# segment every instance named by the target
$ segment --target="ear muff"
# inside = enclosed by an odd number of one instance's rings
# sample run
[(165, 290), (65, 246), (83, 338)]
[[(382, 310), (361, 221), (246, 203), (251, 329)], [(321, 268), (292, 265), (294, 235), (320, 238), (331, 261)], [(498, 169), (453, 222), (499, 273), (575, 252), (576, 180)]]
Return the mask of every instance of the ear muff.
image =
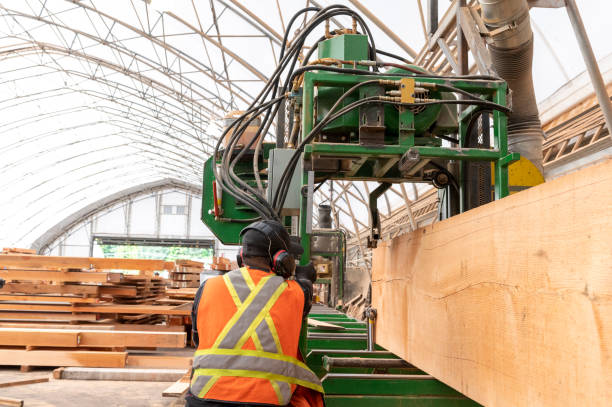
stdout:
[(239, 253), (238, 253), (236, 257), (237, 261), (237, 264), (239, 268), (240, 268), (244, 267), (243, 254), (243, 249), (241, 248)]
[(271, 271), (280, 276), (284, 278), (289, 278), (294, 273), (295, 269), (295, 261), (294, 257), (290, 253), (285, 250), (281, 250), (276, 252), (273, 258)]

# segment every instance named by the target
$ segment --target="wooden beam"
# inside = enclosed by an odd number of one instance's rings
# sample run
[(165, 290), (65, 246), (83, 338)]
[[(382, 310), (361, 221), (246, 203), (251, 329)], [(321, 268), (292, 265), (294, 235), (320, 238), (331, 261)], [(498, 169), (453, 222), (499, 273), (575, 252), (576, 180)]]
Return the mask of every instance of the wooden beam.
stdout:
[[(117, 273), (93, 272), (66, 272), (58, 271), (36, 270), (30, 270), (4, 269), (0, 271), (0, 277), (8, 281), (20, 280), (33, 281), (77, 282), (98, 283), (117, 282), (121, 280), (123, 274)], [(4, 264), (0, 261), (0, 267)]]
[[(96, 321), (97, 318), (95, 314), (78, 314), (74, 315), (70, 313), (36, 312), (0, 312), (0, 321), (15, 320), (28, 320), (61, 321)], [(25, 307), (27, 310), (29, 307)]]
[(190, 316), (190, 311), (191, 303), (184, 304), (190, 307), (174, 306), (169, 306), (126, 304), (110, 304), (82, 305), (36, 304), (30, 303), (26, 304), (6, 303), (0, 303), (0, 310), (5, 311), (37, 311), (87, 313), (132, 314), (161, 315), (183, 315)]
[(5, 397), (0, 396), (0, 404), (1, 406), (14, 407), (23, 407), (24, 403), (24, 400)]
[(0, 346), (38, 346), (61, 347), (101, 347), (105, 348), (116, 347), (149, 347), (182, 348), (186, 345), (186, 332), (122, 331), (107, 330), (109, 331), (77, 329), (79, 330), (39, 328), (0, 328)]
[(22, 365), (31, 366), (71, 366), (94, 367), (125, 367), (126, 356), (126, 352), (113, 352), (105, 351), (101, 352), (93, 351), (81, 351), (41, 350), (1, 349), (0, 350), (0, 365), (7, 365), (18, 366)]
[[(43, 284), (35, 283), (16, 283), (8, 282), (0, 291), (2, 293), (17, 293), (40, 294), (85, 294), (93, 296), (99, 296), (101, 286), (93, 285), (72, 284), (66, 285)], [(136, 294), (134, 289), (134, 295)]]
[(345, 328), (341, 326), (329, 323), (330, 322), (320, 321), (312, 318), (308, 318), (307, 320), (308, 326), (310, 326), (321, 329), (332, 330), (345, 330)]
[(10, 254), (8, 255), (0, 255), (0, 267), (30, 268), (34, 269), (63, 268), (94, 269), (110, 269), (129, 270), (150, 271), (173, 270), (176, 265), (172, 262), (168, 262), (161, 260), (131, 259), (111, 258), (77, 257), (47, 256), (25, 255), (18, 255)]
[(192, 358), (183, 356), (168, 356), (146, 355), (134, 355), (128, 354), (127, 362), (126, 366), (132, 368), (158, 368), (181, 369), (189, 369), (192, 365)]
[(372, 304), (378, 311), (377, 336), (379, 344), (483, 405), (502, 406), (607, 405), (612, 398), (612, 259), (609, 235), (612, 225), (612, 159), (603, 162), (380, 244), (374, 252), (372, 291)]
[(187, 369), (144, 369), (140, 368), (136, 369), (132, 368), (99, 368), (67, 367), (58, 370), (54, 375), (55, 379), (69, 380), (92, 380), (115, 381), (124, 381), (131, 382), (135, 381), (156, 382), (171, 382), (176, 380), (182, 378)]
[(47, 376), (22, 378), (16, 379), (12, 379), (8, 381), (4, 381), (0, 382), (0, 388), (6, 387), (10, 387), (24, 385), (46, 382), (50, 381), (48, 375)]
[(162, 397), (182, 397), (186, 393), (189, 388), (190, 384), (191, 368), (187, 373), (176, 382), (171, 385), (162, 392)]
[(8, 295), (0, 294), (0, 301), (25, 301), (48, 302), (78, 303), (97, 303), (101, 302), (99, 298), (89, 298), (73, 296), (65, 296), (43, 295)]

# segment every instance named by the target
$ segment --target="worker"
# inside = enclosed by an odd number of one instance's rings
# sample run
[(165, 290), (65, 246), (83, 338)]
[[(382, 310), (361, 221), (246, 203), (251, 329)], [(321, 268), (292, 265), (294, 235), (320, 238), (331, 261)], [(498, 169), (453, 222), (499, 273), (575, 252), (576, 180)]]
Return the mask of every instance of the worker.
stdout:
[(5, 284), (5, 280), (1, 278), (0, 279), (0, 289), (2, 289)]
[(240, 269), (206, 280), (200, 287), (195, 297), (192, 311), (193, 339), (197, 349), (194, 356), (191, 382), (186, 405), (192, 407), (269, 406), (320, 407), (324, 405), (321, 384), (317, 376), (304, 363), (298, 347), (302, 322), (310, 310), (313, 290), (312, 285), (317, 275), (312, 265), (296, 268), (295, 257), (304, 250), (291, 239), (284, 227), (277, 221), (263, 220), (252, 224), (241, 231), (242, 247), (237, 258)]

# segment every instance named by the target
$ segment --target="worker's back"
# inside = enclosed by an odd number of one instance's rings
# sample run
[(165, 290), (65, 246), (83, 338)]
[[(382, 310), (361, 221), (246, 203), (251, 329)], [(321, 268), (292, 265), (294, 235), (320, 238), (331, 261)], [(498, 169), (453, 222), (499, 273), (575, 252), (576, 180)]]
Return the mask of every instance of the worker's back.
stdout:
[(192, 395), (204, 400), (277, 405), (287, 405), (297, 384), (321, 392), (320, 382), (314, 373), (298, 359), (298, 346), (304, 306), (304, 292), (298, 283), (265, 271), (251, 268), (242, 268), (206, 281), (197, 310), (197, 320), (199, 343), (194, 359), (194, 370), (190, 391)]

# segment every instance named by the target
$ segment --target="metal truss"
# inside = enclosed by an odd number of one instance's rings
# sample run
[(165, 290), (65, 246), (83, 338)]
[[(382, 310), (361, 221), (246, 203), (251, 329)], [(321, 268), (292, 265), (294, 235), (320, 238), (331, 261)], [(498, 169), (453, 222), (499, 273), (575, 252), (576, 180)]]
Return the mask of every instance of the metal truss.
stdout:
[[(259, 91), (277, 59), (288, 20), (294, 12), (307, 5), (326, 6), (332, 1), (268, 0), (246, 3), (241, 0), (175, 1), (145, 0), (3, 0), (0, 4), (0, 115), (0, 167), (2, 171), (0, 207), (0, 243), (27, 246), (52, 232), (57, 241), (61, 219), (73, 219), (74, 215), (116, 194), (167, 179), (177, 179), (189, 184), (201, 183), (203, 162), (208, 158), (222, 130), (221, 120), (229, 111), (243, 109)], [(368, 20), (382, 48), (401, 55), (439, 74), (458, 73), (456, 0), (439, 5), (446, 10), (436, 32), (428, 33), (422, 0), (401, 5), (411, 11), (403, 16), (402, 24), (421, 27), (424, 37), (410, 41), (384, 23), (372, 1), (343, 0), (339, 2), (356, 7)], [(329, 181), (316, 192), (315, 204), (331, 204), (336, 223), (349, 234), (349, 265), (368, 271), (372, 263), (365, 242), (370, 223), (367, 196), (376, 183)], [(426, 186), (395, 185), (382, 196), (379, 204), (385, 236), (395, 236), (434, 218), (437, 211), (435, 193)], [(335, 26), (349, 26), (351, 21), (336, 17), (330, 22)], [(474, 72), (480, 68), (478, 59), (470, 71)], [(307, 16), (299, 24), (307, 24)]]

